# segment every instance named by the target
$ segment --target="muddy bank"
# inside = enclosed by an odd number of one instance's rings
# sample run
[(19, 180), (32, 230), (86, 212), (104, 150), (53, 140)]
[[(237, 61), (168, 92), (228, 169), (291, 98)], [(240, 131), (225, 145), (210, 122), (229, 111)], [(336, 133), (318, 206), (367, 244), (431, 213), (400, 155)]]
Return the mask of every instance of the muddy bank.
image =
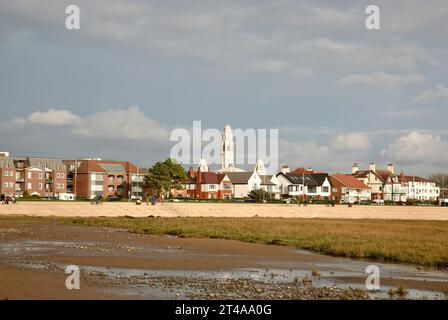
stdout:
[[(410, 265), (398, 265), (367, 262), (318, 255), (288, 247), (270, 246), (215, 239), (188, 239), (169, 236), (148, 236), (129, 233), (125, 230), (102, 227), (89, 227), (71, 226), (48, 223), (25, 224), (2, 222), (0, 226), (0, 299), (51, 299), (55, 298), (72, 299), (182, 299), (351, 299), (388, 298), (387, 292), (390, 288), (407, 287), (408, 294), (402, 298), (443, 299), (448, 287), (448, 274), (446, 270), (424, 269)], [(381, 290), (374, 292), (366, 292), (364, 283), (367, 276), (364, 269), (371, 264), (379, 265), (381, 273)], [(65, 285), (66, 275), (63, 268), (71, 263), (81, 268), (81, 290), (66, 290)]]

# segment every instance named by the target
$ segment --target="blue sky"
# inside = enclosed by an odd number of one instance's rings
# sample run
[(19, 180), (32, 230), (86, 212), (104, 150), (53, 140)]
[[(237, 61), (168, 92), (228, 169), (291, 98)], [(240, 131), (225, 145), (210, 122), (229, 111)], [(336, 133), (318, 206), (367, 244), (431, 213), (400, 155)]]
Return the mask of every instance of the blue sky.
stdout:
[[(444, 1), (314, 1), (104, 1), (8, 1), (0, 0), (0, 148), (19, 155), (46, 155), (67, 158), (86, 156), (132, 160), (146, 166), (169, 155), (169, 134), (174, 128), (191, 126), (193, 120), (201, 120), (205, 128), (222, 128), (227, 122), (236, 128), (278, 128), (280, 137), (280, 165), (303, 166), (336, 171), (349, 171), (353, 161), (365, 167), (374, 160), (380, 168), (391, 162), (408, 173), (425, 175), (448, 170), (448, 131), (446, 127), (448, 112), (448, 38), (446, 22), (448, 2)], [(381, 30), (371, 32), (364, 27), (365, 7), (375, 3), (381, 10)], [(65, 6), (76, 3), (81, 9), (81, 30), (71, 31), (65, 29)]]

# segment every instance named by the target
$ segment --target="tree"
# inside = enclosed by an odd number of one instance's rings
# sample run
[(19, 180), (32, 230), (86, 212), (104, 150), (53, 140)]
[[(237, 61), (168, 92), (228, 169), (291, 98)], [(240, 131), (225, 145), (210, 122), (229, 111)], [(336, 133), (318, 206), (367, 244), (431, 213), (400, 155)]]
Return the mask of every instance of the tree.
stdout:
[(255, 200), (258, 202), (263, 202), (263, 200), (270, 200), (271, 196), (271, 194), (263, 189), (259, 189), (255, 190), (252, 190), (248, 195), (251, 199)]
[(168, 159), (163, 162), (157, 162), (148, 170), (148, 174), (145, 178), (145, 187), (149, 189), (150, 194), (155, 193), (163, 193), (170, 192), (172, 188), (182, 189), (182, 184), (187, 178), (187, 174), (182, 165), (176, 162), (171, 159)]

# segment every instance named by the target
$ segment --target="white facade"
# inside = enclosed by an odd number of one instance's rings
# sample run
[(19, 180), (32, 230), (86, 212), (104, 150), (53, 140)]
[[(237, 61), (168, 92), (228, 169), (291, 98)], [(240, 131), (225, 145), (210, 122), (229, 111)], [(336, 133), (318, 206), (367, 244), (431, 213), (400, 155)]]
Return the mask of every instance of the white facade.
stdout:
[(230, 125), (226, 125), (222, 134), (222, 138), (221, 161), (221, 170), (226, 170), (226, 169), (234, 167), (234, 138), (232, 129)]
[(262, 180), (256, 172), (255, 173), (254, 171), (248, 180), (246, 184), (233, 183), (233, 190), (234, 198), (247, 198), (249, 193), (253, 190), (257, 190), (261, 188), (261, 184)]
[(436, 186), (435, 182), (425, 181), (421, 181), (419, 178), (417, 182), (414, 178), (413, 180), (408, 180), (406, 184), (407, 184), (407, 197), (408, 199), (428, 201), (434, 201), (438, 199), (440, 195), (440, 188)]
[(324, 199), (326, 198), (330, 198), (331, 194), (331, 184), (327, 176), (322, 184), (323, 185), (312, 186), (308, 186), (301, 183), (295, 184), (290, 181), (284, 174), (278, 174), (277, 179), (280, 184), (280, 188), (281, 194), (286, 196), (293, 197), (304, 196), (312, 198), (320, 198)]
[(342, 194), (341, 201), (345, 203), (350, 203), (352, 204), (356, 202), (369, 201), (371, 200), (371, 193), (370, 189), (360, 189), (343, 187), (341, 190), (343, 195)]
[(264, 184), (264, 183), (261, 184), (261, 188), (272, 195), (273, 195), (274, 199), (279, 200), (280, 200), (281, 196), (281, 184), (277, 177), (274, 175), (272, 175), (270, 180), (268, 184)]

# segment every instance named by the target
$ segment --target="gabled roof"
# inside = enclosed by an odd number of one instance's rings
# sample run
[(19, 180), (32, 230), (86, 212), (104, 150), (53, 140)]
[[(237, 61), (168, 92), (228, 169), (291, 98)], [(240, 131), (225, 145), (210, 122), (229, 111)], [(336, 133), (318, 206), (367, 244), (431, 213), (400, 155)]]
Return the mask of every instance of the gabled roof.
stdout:
[(14, 168), (14, 163), (12, 159), (13, 158), (8, 157), (0, 157), (0, 168)]
[(101, 167), (109, 173), (121, 173), (125, 172), (125, 170), (122, 164), (113, 164), (99, 163), (100, 168)]
[(218, 173), (220, 174), (217, 174), (217, 178), (219, 183), (221, 183), (224, 179), (226, 177), (228, 178), (227, 174), (222, 173)]
[[(134, 164), (130, 162), (121, 161), (101, 160), (63, 160), (65, 165), (78, 163), (77, 173), (94, 173), (92, 172), (100, 173), (111, 173), (138, 174), (136, 173), (143, 174), (148, 171), (146, 171), (143, 169), (139, 168)], [(120, 171), (114, 171), (118, 169)]]
[(234, 184), (247, 184), (249, 180), (254, 173), (255, 172), (230, 172), (226, 173), (233, 185)]
[(363, 189), (369, 189), (369, 187), (359, 180), (352, 175), (348, 174), (334, 174), (330, 176), (335, 179), (341, 183), (343, 185), (348, 188)]
[(273, 176), (274, 175), (259, 175), (262, 181), (261, 184), (264, 185), (275, 185), (271, 180)]
[(365, 178), (371, 173), (375, 174), (382, 182), (386, 182), (389, 176), (393, 175), (390, 171), (384, 170), (377, 170), (373, 171), (369, 170), (360, 170), (353, 174), (356, 178)]
[(328, 178), (328, 174), (326, 173), (313, 173), (312, 176), (314, 179), (320, 186), (324, 184), (325, 180)]
[(219, 184), (218, 178), (216, 173), (212, 172), (201, 172), (201, 183), (204, 184)]
[(279, 175), (283, 175), (293, 184), (301, 185), (305, 184), (307, 186), (319, 186), (322, 184), (318, 184), (318, 183), (313, 177), (313, 175), (309, 174), (286, 173), (285, 173), (279, 173)]

